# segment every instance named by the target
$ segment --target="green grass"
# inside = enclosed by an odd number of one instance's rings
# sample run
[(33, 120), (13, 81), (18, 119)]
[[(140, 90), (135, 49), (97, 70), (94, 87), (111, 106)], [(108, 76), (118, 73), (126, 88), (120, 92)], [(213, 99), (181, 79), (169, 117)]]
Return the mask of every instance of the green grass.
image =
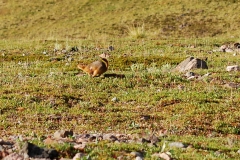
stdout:
[[(141, 136), (145, 134), (158, 134), (163, 130), (167, 130), (167, 137), (160, 137), (161, 140), (156, 147), (145, 144), (117, 144), (104, 141), (87, 145), (84, 152), (93, 159), (113, 159), (122, 155), (127, 159), (131, 159), (130, 151), (143, 151), (145, 159), (152, 159), (151, 155), (161, 151), (164, 142), (176, 141), (191, 144), (192, 148), (182, 149), (166, 147), (164, 151), (169, 151), (174, 159), (238, 159), (240, 125), (239, 118), (240, 90), (227, 88), (223, 85), (230, 82), (240, 83), (240, 72), (228, 72), (224, 69), (229, 65), (239, 64), (239, 53), (234, 57), (232, 53), (210, 52), (225, 43), (239, 42), (239, 18), (238, 14), (239, 2), (235, 1), (211, 1), (205, 0), (200, 2), (196, 0), (190, 2), (186, 0), (178, 1), (101, 1), (97, 0), (73, 1), (64, 2), (49, 0), (43, 2), (35, 1), (26, 1), (19, 3), (12, 1), (4, 1), (0, 3), (0, 33), (2, 37), (0, 41), (0, 123), (1, 137), (6, 138), (10, 135), (34, 136), (33, 143), (43, 146), (42, 137), (51, 134), (60, 129), (72, 130), (76, 133), (123, 133)], [(194, 70), (194, 72), (203, 75), (207, 73), (213, 73), (208, 77), (202, 80), (187, 80), (183, 74), (170, 72), (176, 65), (189, 56), (200, 57), (208, 57), (208, 70)], [(116, 49), (112, 51), (109, 61), (110, 65), (105, 77), (91, 78), (79, 71), (76, 66), (79, 62), (87, 64), (97, 59), (97, 55), (103, 52), (111, 45)], [(63, 157), (72, 157), (76, 151), (67, 143), (55, 147)], [(61, 53), (61, 49), (70, 49), (76, 46), (80, 51), (69, 54)], [(145, 121), (141, 119), (142, 115), (149, 115), (150, 119)], [(111, 76), (111, 74), (126, 75), (117, 77)], [(115, 96), (118, 101), (111, 101)], [(55, 52), (54, 48), (60, 50)], [(178, 88), (184, 86), (183, 90)], [(191, 48), (192, 44), (196, 48)], [(70, 55), (73, 60), (69, 59)], [(216, 151), (220, 152), (219, 156)]]
[[(238, 117), (239, 113), (239, 89), (230, 89), (223, 87), (223, 83), (232, 82), (239, 83), (239, 72), (226, 72), (224, 67), (230, 64), (235, 64), (240, 55), (235, 55), (217, 52), (212, 54), (207, 53), (216, 43), (221, 44), (215, 39), (195, 39), (194, 42), (197, 47), (192, 49), (187, 47), (188, 42), (184, 40), (164, 41), (154, 40), (148, 41), (143, 45), (137, 41), (132, 42), (124, 39), (120, 41), (112, 41), (118, 49), (111, 52), (110, 67), (106, 74), (123, 74), (126, 78), (108, 77), (91, 78), (86, 75), (77, 76), (81, 71), (77, 70), (76, 66), (79, 61), (87, 63), (95, 59), (99, 53), (90, 46), (95, 46), (96, 42), (88, 41), (86, 46), (74, 41), (69, 42), (73, 46), (86, 49), (75, 52), (72, 56), (75, 60), (70, 62), (66, 59), (64, 54), (53, 54), (54, 42), (50, 41), (38, 44), (37, 48), (33, 47), (36, 41), (20, 43), (16, 48), (6, 48), (1, 56), (1, 94), (0, 98), (1, 128), (6, 135), (17, 134), (30, 135), (34, 133), (39, 137), (44, 135), (51, 134), (60, 129), (72, 129), (75, 133), (90, 132), (106, 133), (111, 132), (137, 134), (144, 132), (148, 134), (157, 133), (164, 129), (168, 129), (168, 137), (163, 140), (172, 141), (181, 141), (195, 146), (190, 150), (168, 149), (176, 159), (184, 159), (193, 157), (218, 159), (233, 158), (237, 156), (237, 147), (228, 147), (224, 144), (219, 144), (220, 141), (226, 141), (228, 137), (236, 137), (240, 134)], [(199, 70), (193, 71), (202, 75), (211, 72), (210, 76), (203, 80), (188, 81), (179, 73), (171, 73), (170, 70), (189, 55), (194, 56), (208, 56), (209, 70)], [(90, 155), (103, 158), (123, 154), (128, 156), (132, 146), (108, 144), (98, 145), (99, 151), (90, 145), (86, 152)], [(147, 159), (153, 154), (161, 149), (149, 147), (145, 148), (139, 144), (134, 150), (144, 150)], [(141, 120), (141, 115), (150, 115), (150, 120), (145, 121)], [(215, 157), (214, 152), (221, 150), (221, 157)], [(59, 57), (60, 61), (49, 61), (54, 57)], [(179, 90), (178, 85), (183, 85), (185, 89)], [(117, 97), (118, 101), (112, 102), (113, 97)], [(132, 45), (121, 45), (126, 42)], [(45, 56), (42, 51), (48, 51)], [(25, 47), (27, 43), (32, 47)], [(67, 155), (62, 151), (62, 156)], [(67, 43), (62, 40), (62, 44)], [(164, 143), (161, 141), (160, 146)]]
[(49, 0), (43, 1), (29, 0), (18, 3), (11, 1), (3, 1), (0, 6), (1, 7), (0, 16), (0, 32), (2, 39), (25, 39), (23, 40), (36, 39), (44, 40), (49, 39), (73, 39), (92, 38), (95, 40), (106, 39), (110, 36), (118, 37), (127, 36), (131, 27), (135, 28), (144, 26), (144, 36), (151, 36), (155, 38), (166, 38), (183, 36), (187, 38), (225, 35), (230, 36), (239, 36), (239, 15), (238, 17), (239, 3), (235, 0), (231, 1), (221, 0), (194, 0), (189, 2), (188, 0), (174, 1), (169, 0), (163, 1), (140, 1), (136, 0), (126, 1), (125, 0), (115, 1), (86, 0), (78, 1), (71, 0), (67, 2)]

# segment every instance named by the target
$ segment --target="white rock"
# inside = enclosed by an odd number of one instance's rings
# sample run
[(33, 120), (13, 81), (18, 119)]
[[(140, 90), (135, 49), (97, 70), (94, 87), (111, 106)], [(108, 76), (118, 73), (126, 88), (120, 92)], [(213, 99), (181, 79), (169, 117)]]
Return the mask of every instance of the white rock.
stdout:
[(134, 159), (137, 160), (143, 160), (143, 158), (139, 156), (138, 156)]
[(117, 102), (118, 100), (117, 96), (116, 98), (115, 96), (114, 99), (113, 97), (111, 101), (113, 102)]
[(239, 154), (240, 154), (240, 149), (236, 152)]
[(73, 158), (73, 160), (77, 160), (83, 158), (84, 156), (84, 154), (82, 153), (77, 153)]
[(195, 76), (195, 73), (193, 72), (187, 72), (185, 75), (187, 78), (193, 76)]
[(169, 156), (167, 153), (161, 153), (160, 152), (159, 157), (165, 160), (171, 160), (170, 154)]
[(170, 148), (171, 147), (184, 148), (186, 148), (186, 145), (182, 144), (184, 143), (178, 142), (172, 142), (168, 144)]
[(226, 48), (227, 50), (227, 45), (222, 45), (219, 49), (219, 51), (225, 52)]
[(236, 65), (232, 65), (234, 66), (227, 66), (226, 69), (228, 71), (240, 71), (240, 66)]
[(226, 48), (225, 51), (226, 52), (230, 53), (233, 52), (233, 49), (229, 48)]
[(195, 79), (195, 76), (191, 76), (186, 79), (189, 80)]
[(134, 152), (134, 151), (130, 153), (132, 156), (137, 157), (142, 157), (142, 154), (139, 152)]

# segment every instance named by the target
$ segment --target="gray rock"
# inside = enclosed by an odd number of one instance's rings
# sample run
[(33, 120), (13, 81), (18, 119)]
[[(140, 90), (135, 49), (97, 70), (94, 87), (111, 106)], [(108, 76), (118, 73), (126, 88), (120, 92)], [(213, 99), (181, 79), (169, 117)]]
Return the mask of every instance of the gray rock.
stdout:
[(195, 73), (193, 72), (188, 72), (184, 75), (188, 78), (192, 76), (195, 76)]
[(156, 145), (159, 141), (160, 143), (160, 140), (157, 136), (153, 135), (152, 134), (149, 138), (149, 139), (151, 142), (151, 144)]
[(72, 131), (59, 130), (54, 133), (54, 138), (58, 139), (65, 138), (71, 136), (73, 136), (73, 131)]
[(197, 58), (191, 57), (188, 58), (183, 61), (178, 65), (177, 66), (174, 70), (173, 68), (173, 71), (183, 72), (198, 68), (204, 69), (208, 69), (207, 63), (203, 60)]
[(138, 156), (134, 159), (137, 160), (143, 160), (143, 157)]
[(174, 70), (175, 71), (183, 72), (184, 70), (183, 66), (185, 66), (191, 61), (195, 58), (194, 57), (190, 57), (186, 59), (179, 64), (178, 65)]
[(119, 139), (115, 136), (111, 134), (104, 134), (103, 136), (103, 140), (108, 140), (113, 141), (113, 142), (118, 140)]
[(115, 97), (110, 100), (113, 102), (117, 102), (119, 100), (117, 99), (119, 98)]
[(21, 155), (17, 153), (13, 153), (3, 158), (2, 160), (24, 160), (24, 157)]
[(77, 153), (73, 158), (73, 160), (77, 160), (83, 158), (84, 156), (84, 154), (82, 153)]
[(181, 142), (171, 142), (167, 145), (169, 145), (169, 147), (184, 148), (187, 148), (189, 146), (185, 144), (184, 144)]
[(224, 52), (225, 52), (225, 50), (229, 47), (226, 45), (222, 45), (219, 49), (219, 51)]
[(114, 49), (114, 47), (113, 46), (109, 46), (108, 49), (109, 51), (113, 51)]
[(19, 153), (22, 155), (24, 155), (24, 158), (27, 159), (28, 157), (35, 158), (45, 158), (56, 159), (58, 156), (58, 152), (56, 150), (52, 149), (41, 148), (37, 146), (36, 145), (29, 142), (24, 142), (24, 144), (23, 144)]
[(230, 88), (233, 89), (231, 88), (238, 89), (240, 86), (240, 85), (236, 83), (230, 82), (231, 83), (226, 83), (224, 86), (224, 87), (229, 88)]
[(141, 115), (141, 120), (149, 120), (150, 119), (150, 115)]
[(184, 71), (186, 71), (198, 68), (207, 69), (208, 69), (207, 63), (204, 61), (200, 59), (196, 58), (195, 58), (189, 62), (184, 68)]
[(240, 71), (240, 66), (236, 65), (232, 65), (234, 66), (227, 66), (226, 69), (228, 71)]
[(239, 154), (240, 154), (240, 149), (236, 152)]
[(214, 153), (215, 156), (220, 156), (221, 154), (221, 152), (219, 151), (217, 151), (215, 152)]
[(234, 52), (234, 50), (230, 48), (226, 48), (225, 51), (225, 52), (229, 53)]
[(133, 151), (134, 152), (132, 152), (129, 154), (135, 157), (142, 157), (143, 156), (142, 153)]

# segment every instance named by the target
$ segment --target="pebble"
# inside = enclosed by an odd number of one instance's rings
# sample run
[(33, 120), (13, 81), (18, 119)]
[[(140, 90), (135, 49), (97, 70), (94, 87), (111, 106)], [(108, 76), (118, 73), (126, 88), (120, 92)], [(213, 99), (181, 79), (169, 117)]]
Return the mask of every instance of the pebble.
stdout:
[(119, 100), (117, 99), (119, 98), (115, 97), (110, 100), (113, 102), (117, 102)]
[(77, 160), (83, 158), (84, 156), (84, 154), (82, 153), (77, 153), (73, 158), (73, 160)]
[(17, 153), (13, 153), (9, 155), (2, 159), (5, 160), (24, 160), (24, 157), (21, 155)]
[(240, 154), (240, 149), (236, 152), (239, 154)]
[(240, 87), (240, 85), (239, 85), (236, 83), (231, 82), (226, 84), (225, 83), (224, 87), (232, 89), (232, 88), (237, 89)]
[(167, 153), (161, 153), (160, 152), (159, 157), (165, 160), (171, 160), (170, 154), (169, 156)]
[(184, 75), (188, 78), (192, 76), (195, 76), (195, 73), (193, 72), (188, 72)]
[(137, 160), (143, 160), (143, 157), (138, 156), (134, 159)]
[(73, 136), (73, 131), (72, 131), (59, 130), (54, 133), (54, 138), (58, 139), (65, 138), (71, 136)]
[(170, 147), (182, 148), (186, 148), (188, 146), (186, 145), (181, 142), (171, 142), (167, 145)]
[(232, 65), (234, 66), (228, 66), (226, 67), (226, 71), (230, 72), (231, 71), (240, 71), (240, 66), (236, 65)]
[(214, 153), (215, 156), (220, 156), (221, 154), (221, 152), (219, 151), (217, 151), (215, 152)]
[(117, 137), (111, 134), (104, 134), (103, 136), (103, 140), (109, 140), (114, 142), (114, 141), (118, 140)]
[(135, 157), (142, 157), (142, 153), (133, 151), (134, 152), (132, 152), (129, 154)]
[(150, 119), (150, 115), (141, 115), (141, 120), (149, 120)]

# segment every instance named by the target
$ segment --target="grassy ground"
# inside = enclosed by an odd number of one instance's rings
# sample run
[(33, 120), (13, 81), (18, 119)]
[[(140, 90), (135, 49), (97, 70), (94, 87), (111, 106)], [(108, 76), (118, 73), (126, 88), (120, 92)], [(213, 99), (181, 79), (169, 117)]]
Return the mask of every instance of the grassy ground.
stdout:
[[(151, 159), (151, 154), (161, 151), (164, 141), (179, 141), (190, 144), (194, 147), (185, 150), (166, 147), (165, 151), (170, 151), (173, 157), (177, 159), (236, 159), (240, 156), (236, 151), (240, 149), (239, 137), (240, 131), (239, 111), (240, 101), (240, 89), (226, 88), (224, 84), (232, 82), (240, 84), (240, 72), (225, 72), (225, 66), (239, 64), (240, 54), (217, 52), (210, 52), (225, 43), (239, 42), (239, 18), (238, 14), (239, 2), (235, 1), (190, 1), (185, 0), (177, 1), (116, 1), (70, 1), (66, 4), (61, 1), (47, 0), (43, 2), (28, 1), (16, 2), (3, 0), (0, 4), (0, 33), (2, 38), (0, 44), (0, 127), (1, 131), (0, 136), (19, 135), (29, 136), (34, 135), (38, 138), (55, 132), (60, 129), (70, 129), (77, 133), (106, 133), (153, 134), (160, 135), (162, 131), (167, 130), (167, 137), (162, 138), (157, 147), (137, 144), (115, 144), (103, 142), (87, 146), (86, 152), (94, 158), (108, 159), (134, 151), (144, 151), (146, 159)], [(203, 57), (208, 57), (209, 70), (197, 70), (193, 72), (203, 75), (207, 73), (212, 75), (202, 80), (187, 80), (182, 74), (169, 71), (188, 56)], [(111, 45), (116, 49), (110, 52), (111, 56), (109, 60), (110, 66), (105, 77), (91, 78), (79, 71), (76, 67), (79, 62), (88, 63), (97, 59), (97, 55), (105, 51)], [(79, 48), (78, 52), (70, 53), (69, 50), (75, 46)], [(54, 52), (54, 49), (66, 49), (68, 53)], [(142, 120), (143, 115), (151, 116), (149, 120)], [(117, 77), (110, 74), (125, 75)]]
[[(1, 51), (1, 93), (0, 100), (1, 124), (2, 136), (16, 134), (30, 135), (34, 134), (40, 137), (47, 134), (51, 134), (60, 129), (70, 129), (77, 133), (89, 132), (106, 133), (156, 134), (160, 134), (163, 130), (168, 130), (168, 138), (163, 140), (174, 140), (194, 144), (195, 149), (188, 151), (174, 150), (174, 157), (182, 158), (199, 156), (200, 159), (209, 156), (214, 158), (214, 151), (220, 150), (222, 154), (215, 159), (237, 157), (234, 153), (239, 145), (239, 108), (240, 102), (239, 89), (224, 88), (224, 84), (231, 82), (239, 83), (239, 72), (225, 72), (225, 66), (238, 63), (239, 57), (228, 53), (216, 52), (209, 54), (209, 50), (216, 49), (215, 45), (220, 45), (222, 40), (214, 39), (194, 39), (195, 48), (189, 48), (193, 40), (176, 40), (172, 41), (156, 40), (145, 41), (141, 40), (124, 41), (112, 40), (115, 50), (110, 53), (110, 67), (105, 77), (91, 78), (77, 70), (76, 66), (79, 61), (86, 63), (95, 59), (99, 52), (94, 49), (96, 45), (96, 41), (69, 42), (68, 46), (78, 46), (80, 50), (71, 54), (71, 62), (69, 58), (70, 54), (54, 53), (52, 47), (59, 46), (65, 47), (67, 42), (42, 41), (26, 42), (19, 43), (13, 47)], [(168, 72), (177, 64), (188, 56), (203, 57), (208, 57), (209, 70), (199, 70), (193, 71), (201, 75), (208, 73), (213, 73), (204, 80), (198, 80), (190, 81), (183, 77), (183, 74)], [(95, 156), (106, 156), (105, 151), (112, 153), (123, 151), (127, 151), (129, 146), (125, 148), (114, 144), (109, 148), (103, 148), (107, 144), (102, 144), (103, 150)], [(158, 149), (149, 147), (146, 151), (148, 155)], [(113, 74), (125, 75), (125, 78), (107, 76)], [(150, 115), (150, 120), (142, 120), (142, 115)], [(138, 145), (135, 149), (142, 150), (144, 146)], [(232, 144), (228, 144), (228, 139), (234, 140)], [(118, 101), (111, 101), (115, 96)], [(3, 41), (1, 45), (7, 45)], [(184, 86), (183, 90), (178, 88)]]
[(173, 1), (169, 0), (161, 1), (142, 1), (134, 0), (128, 1), (124, 0), (116, 1), (84, 0), (78, 1), (70, 0), (67, 2), (52, 0), (39, 1), (35, 0), (25, 0), (19, 3), (14, 0), (3, 0), (0, 4), (0, 33), (2, 39), (44, 39), (74, 39), (94, 37), (94, 39), (102, 39), (108, 36), (122, 37), (128, 34), (129, 27), (140, 27), (144, 26), (145, 31), (150, 35), (156, 38), (162, 38), (177, 37), (181, 36), (190, 37), (214, 36), (223, 34), (228, 35), (235, 36), (239, 35), (240, 19), (238, 15), (239, 6), (239, 2), (234, 0), (229, 1), (225, 0), (194, 0), (190, 1), (186, 0), (179, 0)]

